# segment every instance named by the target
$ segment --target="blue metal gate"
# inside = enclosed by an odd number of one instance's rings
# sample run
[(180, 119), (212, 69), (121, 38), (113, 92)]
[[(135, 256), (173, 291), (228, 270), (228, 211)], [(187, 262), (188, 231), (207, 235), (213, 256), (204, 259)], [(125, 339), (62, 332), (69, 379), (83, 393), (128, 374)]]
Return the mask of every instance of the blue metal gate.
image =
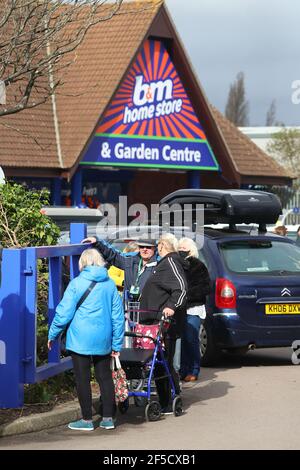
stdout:
[(78, 261), (80, 254), (89, 246), (79, 244), (82, 239), (86, 237), (86, 224), (71, 224), (71, 245), (44, 247), (38, 247), (18, 249), (4, 249), (2, 261), (2, 279), (0, 293), (0, 408), (14, 408), (23, 406), (24, 396), (24, 384), (30, 384), (38, 382), (72, 368), (71, 357), (60, 359), (60, 351), (58, 342), (54, 344), (52, 349), (48, 354), (48, 363), (40, 367), (36, 367), (37, 319), (37, 263), (39, 258), (48, 258), (49, 262), (48, 326), (50, 325), (54, 316), (56, 307), (62, 296), (62, 257), (70, 255), (70, 273), (71, 279), (78, 274)]

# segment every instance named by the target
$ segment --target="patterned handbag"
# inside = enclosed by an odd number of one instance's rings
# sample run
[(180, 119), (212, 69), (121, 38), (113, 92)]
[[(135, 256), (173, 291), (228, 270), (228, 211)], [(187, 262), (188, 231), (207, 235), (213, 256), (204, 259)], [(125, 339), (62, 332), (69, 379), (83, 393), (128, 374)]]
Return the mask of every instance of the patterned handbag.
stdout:
[(128, 387), (127, 383), (126, 374), (124, 370), (122, 369), (119, 357), (112, 357), (111, 365), (113, 382), (114, 382), (115, 394), (115, 399), (116, 403), (123, 402), (128, 398)]
[[(155, 339), (158, 333), (159, 328), (159, 324), (153, 325), (148, 325), (136, 324), (134, 331), (136, 333), (140, 333), (144, 335), (153, 337)], [(137, 337), (133, 339), (133, 346), (134, 348), (143, 349), (154, 349), (155, 347), (155, 343), (149, 338), (139, 337)]]

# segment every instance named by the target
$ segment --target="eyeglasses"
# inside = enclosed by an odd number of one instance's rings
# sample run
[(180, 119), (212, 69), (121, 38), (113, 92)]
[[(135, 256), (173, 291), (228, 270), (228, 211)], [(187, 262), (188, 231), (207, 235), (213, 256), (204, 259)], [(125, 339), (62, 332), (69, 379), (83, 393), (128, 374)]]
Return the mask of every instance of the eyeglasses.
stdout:
[(139, 245), (139, 249), (146, 249), (151, 250), (149, 249), (154, 249), (154, 246), (143, 246)]

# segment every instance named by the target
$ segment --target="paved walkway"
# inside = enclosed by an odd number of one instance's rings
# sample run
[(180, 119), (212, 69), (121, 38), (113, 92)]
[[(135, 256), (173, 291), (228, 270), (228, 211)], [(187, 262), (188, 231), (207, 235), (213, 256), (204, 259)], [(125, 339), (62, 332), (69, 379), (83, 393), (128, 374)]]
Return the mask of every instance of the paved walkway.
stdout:
[(103, 450), (126, 449), (172, 450), (205, 449), (299, 449), (298, 433), (300, 418), (299, 396), (300, 380), (300, 369), (291, 363), (289, 349), (274, 350), (254, 351), (242, 359), (230, 357), (223, 361), (221, 369), (203, 369), (200, 383), (185, 386), (183, 392), (186, 413), (181, 417), (166, 416), (157, 422), (145, 422), (142, 409), (131, 406), (127, 414), (118, 418), (118, 427), (113, 431), (97, 430), (87, 433), (68, 430), (64, 425), (38, 432), (4, 438), (0, 439), (0, 449), (86, 449)]

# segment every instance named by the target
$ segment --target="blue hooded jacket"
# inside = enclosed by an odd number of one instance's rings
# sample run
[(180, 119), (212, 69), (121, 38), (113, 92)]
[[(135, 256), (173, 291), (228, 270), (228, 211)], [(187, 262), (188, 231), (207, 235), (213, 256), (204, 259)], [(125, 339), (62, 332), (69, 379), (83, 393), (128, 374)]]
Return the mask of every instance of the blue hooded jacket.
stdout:
[[(67, 325), (71, 322), (68, 328), (66, 338), (66, 349), (84, 355), (103, 355), (110, 354), (112, 350), (116, 351), (120, 351), (122, 347), (124, 334), (124, 313), (121, 299), (114, 283), (108, 276), (106, 268), (97, 266), (87, 266), (82, 271), (79, 276), (73, 279), (69, 284), (64, 294), (63, 298), (57, 307), (56, 312), (49, 331), (48, 339), (53, 340), (57, 339)], [(76, 306), (84, 293), (90, 285), (92, 281), (98, 282), (76, 312)]]

